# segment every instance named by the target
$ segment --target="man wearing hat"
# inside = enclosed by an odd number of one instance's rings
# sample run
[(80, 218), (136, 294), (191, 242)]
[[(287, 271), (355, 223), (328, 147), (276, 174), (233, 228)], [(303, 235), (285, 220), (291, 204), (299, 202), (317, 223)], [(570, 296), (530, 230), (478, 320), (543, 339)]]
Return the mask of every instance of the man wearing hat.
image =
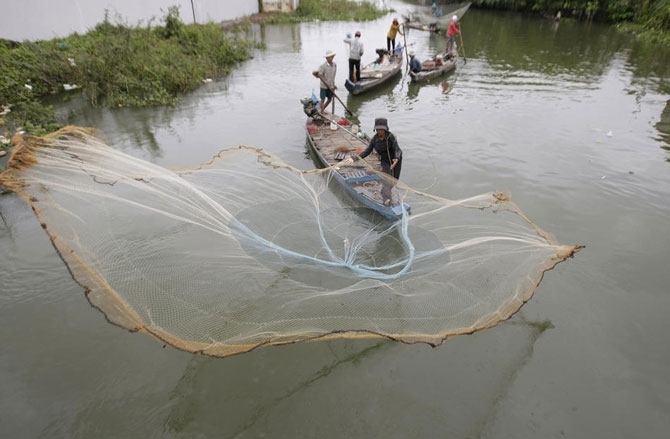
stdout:
[(327, 113), (326, 109), (331, 102), (334, 95), (334, 90), (338, 88), (335, 84), (335, 78), (337, 69), (337, 65), (333, 61), (335, 54), (332, 50), (328, 50), (325, 55), (326, 61), (315, 71), (313, 71), (313, 75), (318, 78), (320, 78), (320, 108), (322, 113)]
[[(357, 157), (354, 156), (350, 159), (346, 159), (341, 163), (345, 165), (358, 158), (364, 158), (371, 154), (373, 150), (377, 152), (380, 158), (382, 171), (396, 179), (399, 179), (402, 165), (402, 151), (399, 146), (395, 137), (389, 130), (386, 118), (376, 118), (374, 128), (376, 133), (372, 138), (367, 148)], [(381, 194), (385, 205), (391, 205), (392, 201), (392, 191), (393, 183), (385, 180), (382, 186)]]
[(458, 16), (453, 15), (448, 28), (447, 32), (447, 41), (446, 52), (450, 54), (455, 43), (455, 34), (460, 34), (460, 29), (458, 23)]
[(410, 62), (409, 66), (411, 72), (416, 73), (420, 72), (422, 69), (422, 65), (420, 61), (415, 57), (415, 53), (413, 50), (409, 52)]
[(354, 40), (351, 38), (351, 34), (348, 34), (344, 41), (350, 47), (349, 60), (349, 80), (352, 82), (356, 82), (360, 81), (360, 67), (361, 57), (364, 51), (363, 43), (360, 41), (361, 33), (360, 31), (356, 31)]

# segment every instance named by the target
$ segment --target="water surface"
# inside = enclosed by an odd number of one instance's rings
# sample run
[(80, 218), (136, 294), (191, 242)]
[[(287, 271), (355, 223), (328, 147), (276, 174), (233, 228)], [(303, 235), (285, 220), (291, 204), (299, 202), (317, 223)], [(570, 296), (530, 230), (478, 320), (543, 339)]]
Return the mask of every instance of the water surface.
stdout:
[[(566, 244), (584, 244), (586, 249), (546, 274), (533, 299), (509, 320), (487, 331), (450, 340), (438, 348), (381, 341), (340, 341), (269, 348), (222, 360), (193, 356), (162, 345), (146, 335), (129, 333), (107, 323), (98, 311), (90, 307), (25, 203), (16, 196), (1, 196), (0, 272), (0, 423), (8, 437), (323, 437), (435, 438), (665, 437), (670, 426), (669, 336), (670, 274), (667, 269), (670, 178), (670, 58), (667, 52), (641, 46), (605, 26), (567, 21), (559, 22), (471, 9), (462, 21), (465, 56), (452, 74), (425, 85), (410, 84), (405, 74), (369, 95), (348, 96), (343, 86), (346, 70), (345, 33), (360, 30), (367, 49), (362, 61), (372, 61), (375, 47), (383, 47), (393, 14), (371, 23), (341, 22), (267, 26), (254, 30), (268, 46), (223, 80), (207, 84), (172, 109), (85, 110), (77, 100), (56, 108), (63, 122), (100, 127), (115, 147), (167, 167), (188, 166), (208, 160), (220, 150), (241, 144), (265, 148), (293, 165), (308, 169), (314, 165), (305, 154), (304, 116), (298, 100), (319, 87), (312, 73), (328, 48), (337, 51), (339, 93), (363, 129), (370, 131), (375, 117), (386, 117), (405, 154), (402, 179), (410, 185), (449, 199), (506, 189), (529, 218)], [(443, 49), (446, 38), (412, 30), (405, 38), (422, 60)]]

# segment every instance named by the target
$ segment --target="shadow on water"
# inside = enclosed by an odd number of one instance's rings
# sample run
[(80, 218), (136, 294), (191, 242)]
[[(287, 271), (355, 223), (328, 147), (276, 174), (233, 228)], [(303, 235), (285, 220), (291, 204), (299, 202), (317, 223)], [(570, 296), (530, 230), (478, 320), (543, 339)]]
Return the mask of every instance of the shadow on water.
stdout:
[[(195, 421), (197, 411), (215, 415), (215, 419), (206, 419), (217, 425), (216, 419), (223, 421), (219, 433), (228, 432), (219, 437), (234, 437), (258, 429), (272, 412), (279, 409), (297, 395), (308, 392), (310, 387), (328, 379), (340, 369), (349, 367), (355, 368), (382, 349), (391, 347), (391, 343), (385, 341), (365, 345), (361, 350), (356, 346), (333, 344), (320, 346), (321, 356), (325, 361), (313, 365), (306, 364), (310, 359), (304, 356), (285, 358), (275, 367), (262, 361), (254, 361), (250, 364), (240, 358), (232, 357), (230, 363), (223, 364), (210, 358), (194, 357), (172, 393), (171, 399), (176, 402), (166, 420), (166, 427), (172, 432), (186, 432), (199, 429), (199, 421)], [(252, 382), (240, 382), (237, 378), (241, 374), (248, 375), (248, 367), (252, 367)], [(213, 382), (219, 383), (205, 395), (199, 390)], [(237, 406), (233, 413), (228, 405), (233, 404)], [(224, 410), (217, 414), (217, 410), (210, 412), (213, 407)]]
[[(499, 331), (456, 339), (440, 348), (400, 344), (389, 341), (371, 341), (343, 340), (293, 345), (256, 351), (224, 360), (194, 356), (169, 396), (171, 407), (164, 420), (164, 429), (178, 436), (215, 433), (220, 437), (254, 437), (265, 434), (275, 437), (343, 437), (350, 433), (355, 437), (378, 437), (403, 438), (413, 431), (421, 431), (425, 437), (438, 437), (447, 430), (456, 437), (479, 438), (491, 433), (502, 405), (522, 370), (532, 357), (535, 345), (543, 333), (554, 326), (548, 321), (528, 321), (522, 317), (502, 324)], [(488, 354), (497, 358), (496, 365), (486, 363), (468, 364), (471, 337), (475, 337), (488, 347)], [(446, 399), (460, 402), (447, 411), (426, 405), (428, 401)], [(408, 380), (414, 383), (414, 389), (395, 385)], [(407, 407), (416, 405), (411, 419), (407, 419)], [(453, 370), (469, 372), (455, 376)]]

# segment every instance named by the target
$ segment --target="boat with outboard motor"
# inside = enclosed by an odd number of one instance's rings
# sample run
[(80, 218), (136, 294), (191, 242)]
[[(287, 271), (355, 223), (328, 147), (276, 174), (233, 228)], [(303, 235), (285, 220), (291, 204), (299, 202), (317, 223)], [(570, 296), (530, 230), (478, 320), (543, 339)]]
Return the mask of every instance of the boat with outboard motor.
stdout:
[[(369, 137), (361, 131), (347, 119), (333, 114), (320, 114), (316, 106), (316, 102), (311, 98), (305, 98), (301, 100), (305, 114), (308, 116), (306, 124), (307, 137), (310, 151), (317, 166), (330, 169), (335, 179), (356, 202), (380, 214), (386, 219), (395, 221), (410, 213), (410, 207), (402, 198), (396, 186), (397, 180), (382, 172), (378, 155), (374, 151), (368, 158), (356, 160), (352, 163), (342, 162), (347, 158), (363, 151), (369, 143)], [(381, 189), (391, 187), (391, 199), (389, 204), (385, 204)]]

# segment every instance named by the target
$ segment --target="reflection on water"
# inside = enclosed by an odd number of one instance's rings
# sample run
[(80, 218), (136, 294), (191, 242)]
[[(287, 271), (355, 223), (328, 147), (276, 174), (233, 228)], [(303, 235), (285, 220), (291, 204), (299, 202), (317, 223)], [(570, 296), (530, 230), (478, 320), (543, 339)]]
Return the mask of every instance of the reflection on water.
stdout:
[[(661, 115), (659, 122), (655, 124), (655, 128), (658, 130), (659, 134), (658, 140), (663, 142), (660, 147), (665, 150), (670, 152), (670, 101), (669, 99)], [(670, 156), (666, 160), (670, 162)]]
[[(388, 112), (411, 111), (416, 118), (432, 117), (442, 103), (424, 105), (426, 100), (455, 98), (452, 91), (462, 94), (465, 90), (505, 99), (516, 99), (518, 95), (541, 94), (549, 100), (594, 93), (607, 76), (609, 69), (623, 63), (632, 74), (628, 92), (643, 100), (646, 91), (663, 92), (667, 87), (661, 79), (670, 76), (666, 53), (660, 51), (630, 50), (631, 40), (607, 27), (565, 20), (557, 29), (551, 20), (529, 20), (517, 16), (475, 10), (469, 12), (462, 23), (464, 40), (468, 47), (467, 61), (459, 61), (455, 70), (441, 80), (437, 79), (428, 84), (412, 84), (405, 75), (405, 70), (390, 82), (359, 96), (348, 96), (342, 81), (337, 92), (354, 115), (352, 119), (367, 131), (374, 118)], [(293, 101), (318, 91), (318, 83), (309, 73), (322, 62), (325, 48), (335, 48), (340, 78), (345, 78), (347, 69), (346, 48), (336, 39), (352, 30), (349, 23), (334, 22), (297, 25), (251, 26), (248, 34), (266, 43), (267, 50), (258, 52), (254, 59), (243, 64), (224, 80), (203, 86), (199, 91), (183, 97), (183, 102), (177, 108), (91, 110), (84, 100), (76, 100), (56, 107), (60, 121), (103, 128), (113, 143), (126, 150), (143, 148), (143, 157), (160, 162), (167, 149), (174, 147), (191, 153), (205, 143), (213, 155), (215, 142), (222, 147), (243, 144), (262, 147), (285, 148), (286, 144), (280, 144), (284, 129), (300, 119), (300, 114), (290, 110)], [(447, 44), (444, 36), (409, 28), (405, 39), (420, 59), (431, 58)], [(373, 61), (375, 47), (384, 46), (387, 18), (371, 23), (359, 23), (367, 50), (362, 63)], [(274, 142), (269, 142), (259, 129), (272, 125)], [(206, 127), (203, 132), (203, 119), (212, 120)], [(227, 98), (223, 106), (219, 96)], [(166, 157), (167, 163), (177, 162)]]

